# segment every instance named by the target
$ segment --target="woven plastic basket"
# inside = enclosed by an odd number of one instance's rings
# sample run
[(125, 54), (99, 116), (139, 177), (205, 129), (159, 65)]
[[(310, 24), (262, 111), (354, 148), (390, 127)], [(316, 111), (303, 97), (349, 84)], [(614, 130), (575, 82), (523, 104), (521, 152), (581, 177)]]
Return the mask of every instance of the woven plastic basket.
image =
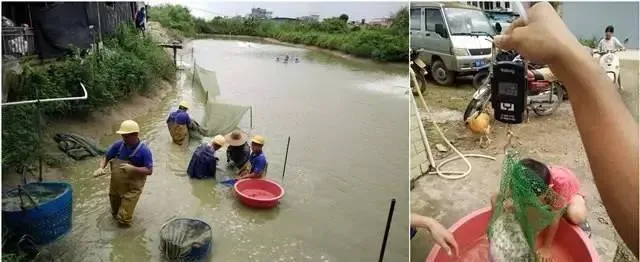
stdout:
[(212, 234), (211, 227), (205, 222), (197, 219), (185, 218), (179, 218), (171, 221), (163, 225), (160, 231), (160, 237), (161, 241), (160, 248), (164, 257), (170, 261), (202, 261), (206, 259), (211, 251), (212, 243)]

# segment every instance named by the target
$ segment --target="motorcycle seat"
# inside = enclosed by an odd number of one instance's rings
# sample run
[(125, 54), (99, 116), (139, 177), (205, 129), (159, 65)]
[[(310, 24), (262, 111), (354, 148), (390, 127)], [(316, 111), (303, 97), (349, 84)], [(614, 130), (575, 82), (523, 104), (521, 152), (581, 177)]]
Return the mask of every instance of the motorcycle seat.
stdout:
[(532, 69), (528, 70), (533, 74), (533, 80), (540, 81), (544, 80), (545, 81), (556, 81), (557, 79), (551, 70), (547, 67), (543, 68), (536, 69)]

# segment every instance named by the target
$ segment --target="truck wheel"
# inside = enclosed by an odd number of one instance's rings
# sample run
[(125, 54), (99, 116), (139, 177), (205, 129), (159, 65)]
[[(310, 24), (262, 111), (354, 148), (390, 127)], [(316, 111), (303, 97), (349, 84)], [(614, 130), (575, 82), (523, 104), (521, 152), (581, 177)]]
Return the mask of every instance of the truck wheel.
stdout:
[(439, 85), (448, 86), (452, 85), (455, 79), (455, 72), (451, 71), (448, 71), (441, 60), (435, 60), (432, 65), (431, 67), (432, 75), (433, 78)]

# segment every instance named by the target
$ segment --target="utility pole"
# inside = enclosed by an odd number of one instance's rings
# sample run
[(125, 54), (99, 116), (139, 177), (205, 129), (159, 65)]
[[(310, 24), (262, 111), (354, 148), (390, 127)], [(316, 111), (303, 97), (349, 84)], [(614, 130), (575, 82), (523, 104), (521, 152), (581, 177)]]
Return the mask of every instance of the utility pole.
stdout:
[(99, 38), (98, 49), (102, 44), (102, 36), (101, 23), (100, 6), (101, 2), (95, 2), (96, 4), (97, 15), (98, 25), (98, 34)]

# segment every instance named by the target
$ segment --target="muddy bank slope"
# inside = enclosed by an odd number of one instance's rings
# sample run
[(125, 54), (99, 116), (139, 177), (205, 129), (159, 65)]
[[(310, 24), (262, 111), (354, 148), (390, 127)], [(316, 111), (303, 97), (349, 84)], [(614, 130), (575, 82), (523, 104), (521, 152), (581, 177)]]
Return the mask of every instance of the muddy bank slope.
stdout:
[[(164, 80), (159, 79), (154, 83), (150, 93), (142, 94), (132, 94), (129, 98), (117, 104), (99, 111), (93, 112), (85, 119), (81, 120), (71, 119), (52, 120), (47, 123), (47, 128), (43, 130), (42, 141), (45, 156), (43, 168), (43, 180), (65, 180), (64, 166), (75, 161), (59, 150), (52, 138), (56, 133), (65, 132), (75, 133), (95, 142), (104, 147), (109, 144), (109, 141), (99, 141), (102, 136), (113, 134), (115, 130), (122, 121), (128, 119), (133, 119), (143, 115), (158, 106), (160, 102), (173, 92), (175, 84)], [(170, 42), (171, 38), (165, 29), (156, 23), (150, 26), (150, 33), (155, 42), (162, 43)], [(11, 186), (20, 184), (20, 176), (13, 172), (2, 176), (3, 186)], [(172, 57), (173, 55), (171, 50), (167, 50), (167, 55)], [(37, 167), (33, 172), (37, 174)], [(27, 179), (34, 179), (30, 177)]]

